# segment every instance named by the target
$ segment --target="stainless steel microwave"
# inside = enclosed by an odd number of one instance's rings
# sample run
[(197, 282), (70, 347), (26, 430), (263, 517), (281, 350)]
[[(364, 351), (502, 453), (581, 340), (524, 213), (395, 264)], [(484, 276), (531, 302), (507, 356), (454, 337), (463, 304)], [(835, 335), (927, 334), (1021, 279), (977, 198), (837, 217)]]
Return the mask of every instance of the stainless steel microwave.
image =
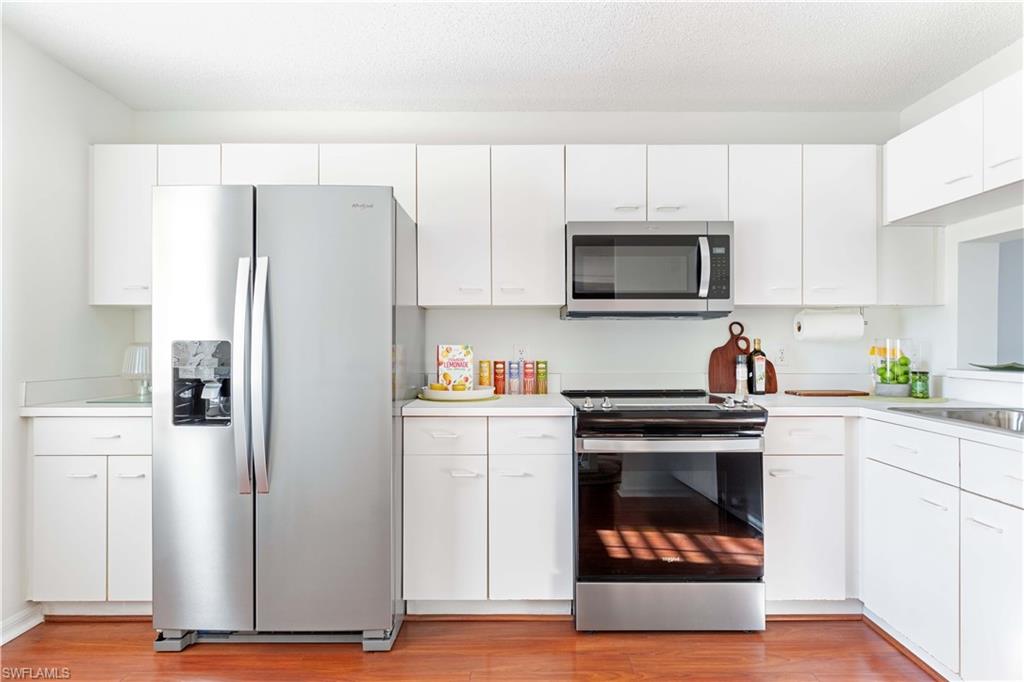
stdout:
[(569, 222), (566, 227), (566, 305), (562, 310), (562, 319), (583, 318), (689, 317), (710, 318), (727, 316), (733, 309), (734, 236), (732, 222), (679, 221), (675, 222)]

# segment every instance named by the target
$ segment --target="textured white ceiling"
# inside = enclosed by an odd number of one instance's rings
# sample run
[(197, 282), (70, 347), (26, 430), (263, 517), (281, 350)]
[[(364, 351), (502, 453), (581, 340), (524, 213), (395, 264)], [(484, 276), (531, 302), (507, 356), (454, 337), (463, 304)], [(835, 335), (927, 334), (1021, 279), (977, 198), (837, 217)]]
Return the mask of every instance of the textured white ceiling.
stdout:
[(891, 111), (901, 108), (1021, 37), (1021, 3), (605, 3), (215, 4), (3, 3), (4, 22), (84, 77), (139, 110), (300, 109), (403, 110)]

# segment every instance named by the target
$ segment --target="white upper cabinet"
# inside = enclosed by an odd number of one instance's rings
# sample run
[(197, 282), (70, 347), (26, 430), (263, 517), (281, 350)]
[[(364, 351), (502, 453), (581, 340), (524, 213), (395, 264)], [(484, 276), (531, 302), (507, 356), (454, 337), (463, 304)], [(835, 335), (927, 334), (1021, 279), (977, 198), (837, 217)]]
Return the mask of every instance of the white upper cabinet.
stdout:
[(491, 232), (493, 300), (494, 305), (563, 305), (565, 301), (565, 234), (564, 147), (555, 145), (539, 146), (495, 146), (491, 148)]
[(986, 89), (983, 94), (984, 120), (984, 151), (983, 190), (989, 190), (1022, 179), (1022, 127), (1024, 127), (1024, 112), (1022, 112), (1022, 73), (1018, 73)]
[(214, 144), (202, 144), (200, 145), (158, 145), (157, 185), (216, 185), (221, 183), (221, 146)]
[(412, 144), (320, 144), (319, 149), (319, 183), (335, 185), (380, 185), (393, 187), (395, 200), (415, 222), (416, 216), (416, 146)]
[(803, 304), (808, 305), (871, 305), (877, 301), (877, 265), (876, 242), (878, 223), (877, 185), (878, 147), (871, 145), (805, 145), (803, 149)]
[(646, 145), (567, 145), (566, 150), (566, 221), (642, 221), (646, 219), (646, 197), (647, 193), (646, 170)]
[(802, 169), (800, 145), (730, 145), (729, 150), (729, 190), (730, 218), (734, 223), (735, 247), (735, 304), (740, 305), (800, 305), (802, 301), (801, 291)]
[(888, 141), (885, 148), (885, 220), (891, 222), (982, 192), (982, 158), (983, 94), (979, 93)]
[(114, 145), (93, 145), (91, 152), (92, 203), (91, 208), (91, 280), (90, 303), (98, 305), (149, 305), (152, 267), (151, 239), (152, 205), (152, 187), (157, 184), (157, 145)]
[(491, 258), (490, 147), (483, 145), (418, 146), (417, 163), (418, 210), (418, 263), (419, 305), (427, 306), (489, 305), (491, 301)]
[(728, 145), (648, 145), (647, 150), (647, 219), (651, 221), (700, 220), (728, 220)]
[(318, 184), (318, 144), (222, 144), (222, 183), (228, 185), (282, 185)]

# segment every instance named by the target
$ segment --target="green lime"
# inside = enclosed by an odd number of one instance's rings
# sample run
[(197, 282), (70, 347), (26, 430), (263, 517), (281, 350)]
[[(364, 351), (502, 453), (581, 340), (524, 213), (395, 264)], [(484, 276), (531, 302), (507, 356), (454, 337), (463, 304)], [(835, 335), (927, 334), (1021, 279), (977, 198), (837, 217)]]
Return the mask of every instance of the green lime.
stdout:
[(884, 377), (887, 371), (885, 366), (883, 365), (879, 365), (876, 370), (877, 374), (881, 377)]
[(898, 362), (901, 366), (908, 367), (910, 364), (910, 358), (905, 355), (904, 355), (900, 357)]
[(902, 375), (897, 378), (897, 382), (900, 384), (908, 384), (910, 380), (908, 375)]
[(895, 383), (895, 373), (889, 369), (882, 377), (885, 383)]

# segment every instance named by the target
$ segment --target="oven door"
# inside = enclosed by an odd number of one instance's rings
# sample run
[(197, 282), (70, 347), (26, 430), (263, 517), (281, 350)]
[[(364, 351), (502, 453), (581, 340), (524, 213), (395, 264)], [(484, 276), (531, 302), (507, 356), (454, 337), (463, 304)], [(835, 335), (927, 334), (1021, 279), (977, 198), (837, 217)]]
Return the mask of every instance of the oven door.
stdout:
[(577, 438), (577, 582), (706, 582), (761, 581), (764, 569), (762, 451), (762, 438), (725, 437), (676, 439)]
[(706, 312), (712, 272), (711, 253), (707, 222), (675, 222), (671, 223), (572, 223), (567, 226), (567, 306), (570, 313), (693, 313)]

